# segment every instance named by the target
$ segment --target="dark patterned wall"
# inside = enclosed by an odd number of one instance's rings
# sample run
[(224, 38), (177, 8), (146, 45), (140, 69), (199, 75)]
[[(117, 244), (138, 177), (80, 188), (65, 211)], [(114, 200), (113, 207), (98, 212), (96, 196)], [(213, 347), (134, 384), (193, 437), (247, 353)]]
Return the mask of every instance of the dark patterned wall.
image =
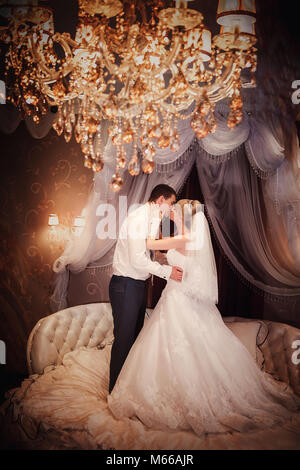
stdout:
[(0, 339), (5, 341), (7, 348), (7, 369), (17, 373), (27, 371), (25, 351), (27, 338), (32, 328), (39, 319), (51, 313), (49, 307), (49, 296), (52, 292), (53, 262), (63, 250), (63, 244), (48, 242), (48, 213), (57, 213), (62, 224), (71, 225), (75, 216), (79, 215), (86, 202), (92, 182), (92, 172), (83, 167), (80, 149), (74, 140), (68, 144), (52, 130), (44, 139), (39, 140), (32, 138), (22, 122), (13, 135), (0, 135), (1, 163), (0, 207), (1, 240), (0, 257), (1, 286), (0, 323)]

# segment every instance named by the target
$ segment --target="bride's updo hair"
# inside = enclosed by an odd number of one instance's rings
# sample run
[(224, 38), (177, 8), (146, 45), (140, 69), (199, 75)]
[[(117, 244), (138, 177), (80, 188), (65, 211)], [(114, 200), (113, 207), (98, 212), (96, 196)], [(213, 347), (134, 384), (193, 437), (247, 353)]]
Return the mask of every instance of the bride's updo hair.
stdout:
[(182, 211), (182, 213), (183, 215), (185, 211), (189, 210), (189, 214), (191, 217), (195, 215), (197, 211), (202, 208), (201, 207), (202, 205), (200, 201), (196, 200), (184, 199), (180, 199), (176, 204), (180, 206)]
[(191, 229), (193, 216), (202, 209), (202, 205), (199, 200), (181, 199), (176, 204), (177, 207), (182, 210), (181, 211), (184, 225), (189, 231)]

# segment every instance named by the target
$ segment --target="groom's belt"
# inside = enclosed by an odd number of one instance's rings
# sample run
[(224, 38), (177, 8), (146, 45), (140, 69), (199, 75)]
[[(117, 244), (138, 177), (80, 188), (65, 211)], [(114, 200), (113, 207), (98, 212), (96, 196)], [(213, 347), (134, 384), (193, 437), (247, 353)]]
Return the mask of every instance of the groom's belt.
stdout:
[(136, 279), (133, 278), (129, 276), (126, 276), (114, 274), (111, 276), (114, 277), (121, 278), (121, 279), (134, 281), (138, 283), (146, 283), (147, 279), (146, 280)]

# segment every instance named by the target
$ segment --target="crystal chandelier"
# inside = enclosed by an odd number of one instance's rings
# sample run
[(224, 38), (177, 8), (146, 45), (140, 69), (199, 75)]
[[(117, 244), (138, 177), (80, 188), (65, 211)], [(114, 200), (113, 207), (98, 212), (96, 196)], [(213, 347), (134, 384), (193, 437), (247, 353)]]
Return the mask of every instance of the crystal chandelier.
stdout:
[[(242, 120), (241, 71), (248, 68), (252, 76), (250, 86), (255, 86), (254, 74), (256, 70), (255, 0), (218, 0), (217, 21), (221, 26), (220, 33), (213, 38), (203, 22), (203, 15), (198, 11), (188, 8), (186, 0), (167, 1), (155, 0), (146, 2), (129, 0), (79, 0), (78, 24), (74, 40), (68, 33), (55, 33), (51, 10), (38, 4), (37, 0), (16, 0), (0, 5), (1, 28), (0, 37), (9, 47), (6, 59), (6, 82), (10, 88), (10, 100), (38, 123), (41, 115), (46, 113), (50, 105), (59, 108), (53, 127), (59, 135), (63, 134), (68, 143), (73, 133), (84, 154), (84, 165), (96, 172), (101, 171), (104, 164), (101, 152), (101, 126), (104, 119), (109, 120), (109, 136), (117, 149), (116, 170), (110, 185), (113, 192), (122, 188), (122, 170), (127, 169), (131, 175), (138, 175), (141, 170), (148, 175), (154, 169), (156, 149), (169, 147), (174, 151), (179, 150), (178, 120), (191, 118), (191, 126), (199, 140), (215, 130), (217, 125), (214, 115), (215, 104), (225, 98), (229, 99), (228, 127), (232, 128)], [(133, 152), (128, 163), (124, 144), (132, 143)], [(138, 151), (138, 141), (142, 150), (142, 159)]]

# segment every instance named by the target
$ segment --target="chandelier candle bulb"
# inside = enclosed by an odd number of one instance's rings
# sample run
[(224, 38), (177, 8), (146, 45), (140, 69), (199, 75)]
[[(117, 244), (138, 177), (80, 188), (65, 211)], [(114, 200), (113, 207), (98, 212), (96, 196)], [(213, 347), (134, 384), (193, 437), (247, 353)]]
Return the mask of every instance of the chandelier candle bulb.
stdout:
[(206, 62), (210, 60), (211, 58), (212, 50), (211, 33), (208, 29), (204, 28), (202, 32), (202, 43), (200, 57), (203, 62)]
[(59, 222), (57, 214), (49, 214), (48, 221), (48, 225), (51, 226), (55, 226), (59, 225)]
[(59, 220), (57, 214), (49, 214), (48, 219), (48, 239), (49, 241), (53, 241), (57, 240), (58, 236), (58, 232), (57, 230), (59, 226)]
[(75, 227), (84, 227), (85, 225), (85, 217), (81, 216), (76, 216), (78, 217), (75, 217), (73, 225)]

